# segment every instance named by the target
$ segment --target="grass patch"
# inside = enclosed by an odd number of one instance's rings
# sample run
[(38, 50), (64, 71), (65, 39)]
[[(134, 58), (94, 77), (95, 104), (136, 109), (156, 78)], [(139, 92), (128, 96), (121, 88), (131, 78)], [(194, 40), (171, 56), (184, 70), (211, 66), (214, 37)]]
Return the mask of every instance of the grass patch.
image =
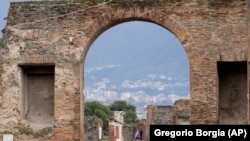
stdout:
[(22, 123), (18, 124), (18, 126), (16, 127), (20, 134), (31, 135), (33, 135), (35, 138), (44, 137), (48, 135), (53, 132), (53, 128), (51, 127), (46, 127), (37, 131), (32, 131), (34, 130), (30, 127), (28, 126), (30, 125), (20, 124)]

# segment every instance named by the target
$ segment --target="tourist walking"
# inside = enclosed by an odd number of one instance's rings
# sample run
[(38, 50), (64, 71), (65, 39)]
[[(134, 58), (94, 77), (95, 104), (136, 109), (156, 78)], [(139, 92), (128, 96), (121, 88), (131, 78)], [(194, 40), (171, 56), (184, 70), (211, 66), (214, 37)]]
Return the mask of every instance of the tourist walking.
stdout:
[(137, 129), (135, 133), (135, 136), (134, 136), (136, 140), (140, 140), (141, 138), (140, 133), (141, 132)]

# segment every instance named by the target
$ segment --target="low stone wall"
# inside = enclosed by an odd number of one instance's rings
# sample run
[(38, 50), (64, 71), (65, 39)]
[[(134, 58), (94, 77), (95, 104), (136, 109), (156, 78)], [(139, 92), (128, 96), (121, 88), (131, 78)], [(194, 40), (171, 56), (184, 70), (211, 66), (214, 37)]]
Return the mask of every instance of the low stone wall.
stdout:
[(102, 128), (103, 123), (102, 120), (94, 116), (86, 116), (84, 122), (85, 136), (84, 140), (87, 141), (100, 141), (100, 137), (101, 139), (103, 135)]
[(124, 125), (123, 128), (124, 141), (130, 141), (134, 140), (134, 134), (136, 130), (136, 125), (134, 124), (127, 124), (129, 125)]

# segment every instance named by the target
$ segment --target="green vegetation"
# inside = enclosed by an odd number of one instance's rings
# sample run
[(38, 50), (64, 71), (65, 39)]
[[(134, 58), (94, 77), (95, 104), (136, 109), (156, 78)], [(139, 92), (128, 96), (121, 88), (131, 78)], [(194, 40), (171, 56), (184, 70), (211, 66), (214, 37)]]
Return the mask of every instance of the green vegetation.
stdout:
[(102, 140), (103, 139), (104, 140), (108, 140), (109, 138), (109, 136), (103, 136)]
[(23, 124), (20, 123), (16, 128), (17, 128), (20, 134), (24, 134), (28, 135), (33, 134), (33, 129), (27, 125)]
[(33, 131), (33, 129), (27, 125), (20, 123), (19, 123), (17, 127), (16, 127), (19, 132), (19, 134), (32, 135), (36, 138), (43, 137), (47, 136), (48, 135), (53, 132), (53, 128), (51, 127), (47, 127), (37, 131)]
[(129, 104), (125, 101), (124, 101), (118, 100), (120, 101), (116, 101), (110, 105), (105, 105), (98, 101), (86, 102), (85, 103), (84, 110), (85, 116), (96, 116), (103, 120), (103, 125), (104, 135), (107, 135), (108, 131), (108, 122), (111, 117), (112, 119), (112, 111), (124, 111), (125, 113), (124, 118), (124, 122), (127, 123), (134, 123), (137, 121), (136, 108), (134, 105)]
[(36, 132), (33, 132), (33, 136), (36, 138), (40, 137), (44, 137), (44, 136), (48, 135), (53, 132), (53, 131), (52, 127), (47, 127), (45, 128), (44, 128)]
[(120, 100), (116, 101), (112, 104), (110, 106), (110, 110), (113, 111), (124, 111), (125, 113), (124, 118), (124, 122), (127, 123), (135, 123), (137, 119), (136, 111), (136, 107), (133, 105), (126, 103), (126, 101), (125, 101)]
[[(85, 116), (96, 116), (100, 118), (101, 120), (102, 118), (103, 124), (103, 130), (106, 131), (108, 131), (108, 121), (111, 115), (111, 112), (108, 106), (105, 105), (98, 101), (93, 101), (91, 102), (85, 102), (84, 108), (84, 112)], [(105, 133), (107, 132), (103, 132)]]
[(2, 38), (0, 38), (0, 48), (6, 46), (6, 41)]

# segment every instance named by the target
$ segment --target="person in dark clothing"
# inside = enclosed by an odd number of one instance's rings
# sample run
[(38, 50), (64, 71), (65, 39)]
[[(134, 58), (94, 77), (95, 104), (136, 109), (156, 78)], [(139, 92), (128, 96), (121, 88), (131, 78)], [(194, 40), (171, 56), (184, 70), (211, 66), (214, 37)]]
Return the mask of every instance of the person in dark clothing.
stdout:
[(141, 128), (139, 132), (140, 134), (140, 140), (143, 140), (143, 132)]

